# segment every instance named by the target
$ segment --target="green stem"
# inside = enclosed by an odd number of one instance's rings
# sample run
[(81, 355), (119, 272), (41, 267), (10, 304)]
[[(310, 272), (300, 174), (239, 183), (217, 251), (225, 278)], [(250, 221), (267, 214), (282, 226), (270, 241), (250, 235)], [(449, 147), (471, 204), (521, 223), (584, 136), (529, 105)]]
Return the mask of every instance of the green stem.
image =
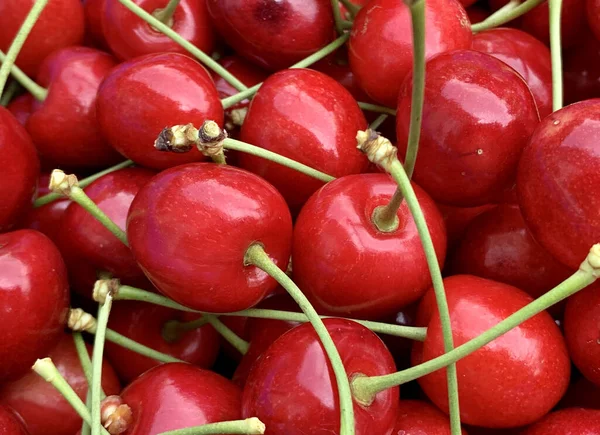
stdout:
[(372, 130), (376, 130), (389, 116), (388, 114), (382, 113), (384, 114), (380, 114), (369, 126), (370, 129)]
[(563, 107), (563, 81), (561, 37), (561, 18), (562, 0), (548, 0), (549, 10), (550, 45), (551, 54), (552, 88), (552, 101), (553, 111), (557, 111)]
[(356, 5), (349, 0), (340, 0), (340, 1), (345, 7), (352, 17), (353, 18), (354, 18), (361, 8), (360, 6)]
[(172, 27), (173, 23), (173, 16), (176, 9), (180, 2), (180, 0), (169, 0), (168, 4), (164, 8), (155, 10), (153, 16), (169, 27)]
[(200, 426), (185, 428), (161, 433), (160, 435), (198, 435), (221, 434), (246, 434), (251, 435), (260, 434), (264, 434), (265, 430), (265, 426), (257, 417), (254, 417), (243, 420), (229, 421), (205, 424)]
[(264, 271), (278, 282), (296, 302), (300, 308), (306, 315), (314, 328), (330, 361), (336, 380), (339, 395), (340, 417), (340, 435), (354, 435), (355, 427), (353, 403), (348, 377), (337, 349), (322, 320), (308, 300), (296, 285), (270, 258), (260, 244), (255, 243), (247, 249), (244, 261), (245, 265), (253, 265)]
[(91, 435), (99, 435), (102, 426), (101, 417), (101, 404), (102, 396), (101, 392), (102, 368), (104, 347), (106, 336), (107, 325), (112, 305), (112, 295), (109, 293), (102, 304), (100, 305), (98, 314), (92, 359), (92, 382), (90, 383), (91, 399), (91, 415), (92, 419), (91, 426)]
[[(89, 355), (86, 345), (80, 332), (73, 332), (72, 334), (78, 356), (85, 376), (89, 387), (91, 385), (92, 379), (92, 362)], [(101, 397), (103, 400), (106, 396), (105, 392), (101, 389)]]
[(396, 116), (396, 110), (384, 106), (363, 102), (358, 102), (359, 107), (363, 110), (364, 110), (377, 113), (385, 113), (391, 116)]
[(121, 4), (158, 31), (162, 33), (177, 43), (185, 49), (191, 54), (220, 76), (235, 88), (240, 91), (247, 90), (246, 86), (211, 57), (191, 43), (183, 38), (176, 32), (136, 4), (131, 0), (118, 0)]
[(4, 59), (0, 68), (0, 96), (2, 95), (6, 82), (17, 57), (31, 31), (48, 2), (48, 0), (35, 0), (33, 6), (29, 12), (13, 40)]
[(237, 350), (243, 355), (247, 353), (250, 344), (238, 336), (229, 328), (214, 315), (208, 314), (204, 314), (203, 316), (220, 335), (224, 338)]
[(331, 3), (334, 21), (335, 27), (337, 32), (341, 35), (344, 33), (343, 20), (340, 9), (339, 2), (338, 0), (331, 0)]
[(21, 87), (19, 83), (14, 80), (9, 83), (8, 84), (4, 92), (0, 98), (0, 106), (6, 107), (11, 101), (16, 94), (20, 89)]
[[(19, 68), (15, 65), (13, 65), (10, 72), (13, 78), (31, 94), (36, 100), (40, 101), (44, 101), (48, 93), (47, 89), (42, 87), (36, 83), (30, 78)], [(6, 62), (6, 55), (0, 50), (0, 62)]]
[(531, 10), (545, 1), (546, 0), (527, 0), (513, 8), (508, 8), (503, 10), (502, 13), (495, 13), (482, 22), (471, 25), (471, 30), (475, 33), (501, 26), (523, 15)]
[[(82, 423), (81, 431), (81, 435), (91, 435), (91, 428), (88, 423), (84, 420)], [(86, 394), (86, 400), (85, 404), (88, 410), (91, 408), (91, 391), (88, 387), (88, 390)]]

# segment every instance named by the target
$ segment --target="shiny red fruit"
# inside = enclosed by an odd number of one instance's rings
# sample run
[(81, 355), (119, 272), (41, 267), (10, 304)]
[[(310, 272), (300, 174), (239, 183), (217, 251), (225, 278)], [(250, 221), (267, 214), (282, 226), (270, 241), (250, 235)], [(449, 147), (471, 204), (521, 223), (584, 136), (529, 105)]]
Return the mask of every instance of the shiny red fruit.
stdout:
[[(504, 189), (512, 185), (521, 153), (533, 131), (540, 121), (534, 99), (526, 83), (512, 68), (490, 55), (470, 50), (460, 50), (442, 54), (427, 62), (423, 118), (418, 156), (413, 178), (438, 202), (466, 207), (482, 205), (493, 202), (500, 197)], [(410, 74), (400, 90), (396, 124), (399, 155), (404, 156), (407, 148), (412, 88), (412, 82)]]
[(439, 210), (443, 217), (446, 227), (448, 242), (448, 251), (450, 251), (453, 246), (461, 240), (467, 228), (471, 221), (484, 212), (497, 206), (494, 204), (490, 204), (474, 207), (458, 207), (442, 204), (437, 204)]
[(573, 435), (577, 434), (586, 435), (593, 435), (600, 434), (600, 410), (594, 410), (582, 408), (568, 408), (550, 413), (540, 420), (522, 432), (522, 435)]
[[(543, 416), (555, 406), (567, 389), (570, 373), (570, 362), (565, 343), (560, 331), (549, 314), (542, 312), (458, 362), (457, 366), (461, 419), (464, 423), (489, 428), (509, 428), (530, 424)], [(515, 287), (489, 280), (468, 275), (455, 275), (444, 280), (453, 332), (455, 346), (461, 345), (492, 327), (532, 301), (531, 297)], [(419, 308), (418, 323), (428, 327), (427, 336), (423, 343), (415, 342), (413, 349), (413, 366), (444, 354), (441, 326), (434, 295), (431, 289), (423, 299)], [(445, 370), (439, 370), (419, 379), (419, 383), (429, 398), (441, 409), (448, 412), (448, 394)]]
[[(394, 430), (394, 435), (451, 435), (450, 423), (447, 415), (425, 401), (417, 400), (403, 400), (400, 405)], [(465, 431), (461, 432), (466, 435)]]
[(34, 99), (31, 94), (23, 94), (13, 99), (6, 107), (13, 115), (21, 125), (25, 126), (27, 120), (30, 116)]
[[(242, 397), (243, 417), (257, 416), (267, 427), (269, 435), (298, 435), (302, 434), (321, 435), (339, 433), (339, 399), (333, 371), (312, 325), (304, 324), (289, 331), (277, 339), (256, 363), (247, 380)], [(360, 324), (344, 319), (325, 319), (324, 323), (338, 349), (349, 379), (358, 374), (370, 376), (384, 375), (395, 371), (394, 362), (386, 347), (376, 335)], [(370, 406), (354, 405), (356, 434), (361, 435), (372, 434), (391, 435), (398, 410), (399, 395), (398, 386), (379, 393)]]
[(5, 406), (0, 406), (0, 435), (30, 435), (28, 431), (26, 430), (21, 418), (11, 409)]

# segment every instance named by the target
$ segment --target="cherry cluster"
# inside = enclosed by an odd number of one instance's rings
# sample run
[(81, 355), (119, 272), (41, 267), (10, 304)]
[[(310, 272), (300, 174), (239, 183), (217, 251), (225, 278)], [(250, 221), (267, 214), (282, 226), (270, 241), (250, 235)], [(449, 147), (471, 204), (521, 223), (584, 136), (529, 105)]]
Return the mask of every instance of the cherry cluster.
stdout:
[(600, 275), (600, 0), (0, 0), (0, 435), (201, 435), (205, 434), (338, 435), (600, 434), (600, 286), (594, 283)]

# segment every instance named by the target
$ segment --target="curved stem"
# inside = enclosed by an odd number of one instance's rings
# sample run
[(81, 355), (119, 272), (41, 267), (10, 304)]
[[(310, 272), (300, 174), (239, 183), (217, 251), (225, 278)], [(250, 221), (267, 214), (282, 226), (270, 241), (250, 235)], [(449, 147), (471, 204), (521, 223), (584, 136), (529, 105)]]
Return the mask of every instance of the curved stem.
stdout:
[(237, 350), (243, 355), (247, 353), (249, 347), (249, 343), (238, 336), (228, 327), (222, 322), (214, 315), (208, 314), (204, 314), (203, 316), (214, 329), (224, 338)]
[(102, 426), (101, 419), (101, 403), (102, 397), (101, 393), (102, 367), (105, 338), (108, 321), (112, 304), (112, 295), (109, 293), (99, 308), (92, 358), (92, 381), (89, 386), (91, 393), (91, 415), (92, 419), (91, 426), (91, 435), (99, 435)]
[(296, 302), (308, 318), (315, 330), (330, 361), (336, 380), (339, 395), (340, 417), (340, 435), (354, 435), (355, 428), (353, 402), (348, 377), (337, 349), (322, 320), (308, 300), (296, 285), (271, 259), (260, 244), (253, 244), (247, 249), (244, 261), (245, 265), (253, 265), (264, 271), (278, 282)]
[(264, 434), (265, 430), (265, 426), (257, 417), (253, 417), (243, 420), (229, 421), (206, 424), (204, 425), (175, 430), (162, 433), (158, 435), (198, 435), (221, 434), (245, 434), (249, 435)]
[(172, 28), (173, 22), (173, 16), (176, 9), (180, 2), (180, 0), (169, 0), (168, 4), (164, 8), (154, 11), (153, 16), (159, 20), (164, 24)]
[(6, 107), (11, 101), (15, 95), (20, 89), (21, 87), (19, 83), (15, 80), (14, 80), (9, 83), (8, 84), (5, 90), (0, 98), (0, 106)]
[(552, 101), (553, 111), (557, 111), (563, 107), (563, 82), (561, 36), (561, 18), (562, 0), (548, 0), (549, 10), (550, 45), (551, 54), (552, 88)]
[(482, 22), (471, 25), (471, 29), (474, 33), (479, 32), (500, 26), (511, 21), (516, 18), (520, 17), (545, 1), (546, 0), (527, 0), (513, 8), (508, 8), (501, 13), (495, 13)]
[[(30, 78), (19, 68), (14, 64), (11, 68), (10, 73), (15, 80), (33, 96), (36, 100), (40, 101), (44, 101), (47, 95), (48, 91), (46, 88), (44, 88), (36, 83)], [(6, 62), (6, 55), (0, 50), (0, 62)]]
[(388, 114), (382, 113), (369, 125), (369, 128), (373, 130), (376, 130), (389, 116)]
[(348, 11), (350, 14), (353, 19), (362, 7), (358, 5), (356, 5), (349, 0), (340, 0), (340, 1)]
[(33, 6), (29, 12), (13, 40), (0, 69), (0, 96), (2, 95), (6, 82), (17, 57), (31, 31), (48, 2), (48, 0), (35, 0)]
[(342, 35), (344, 32), (343, 21), (344, 21), (342, 17), (338, 0), (330, 0), (331, 4), (335, 27), (338, 34)]
[(396, 116), (396, 110), (384, 106), (363, 102), (358, 102), (359, 107), (363, 110), (379, 113), (385, 113), (391, 116)]

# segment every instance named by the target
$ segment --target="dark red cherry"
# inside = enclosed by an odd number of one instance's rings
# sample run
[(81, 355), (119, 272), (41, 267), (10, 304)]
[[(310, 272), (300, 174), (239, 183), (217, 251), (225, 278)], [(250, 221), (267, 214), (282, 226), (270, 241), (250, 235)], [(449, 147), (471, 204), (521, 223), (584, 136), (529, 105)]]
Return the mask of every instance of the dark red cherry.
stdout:
[(600, 410), (596, 410), (581, 408), (568, 408), (550, 413), (540, 420), (522, 432), (522, 435), (573, 435), (577, 434), (586, 435), (594, 435), (600, 433)]
[(70, 47), (55, 52), (42, 63), (37, 79), (39, 84), (48, 88), (48, 93), (44, 101), (33, 101), (31, 114), (27, 120), (26, 127), (44, 162), (56, 165), (78, 168), (101, 167), (117, 163), (124, 159), (101, 136), (96, 116), (96, 98), (99, 85), (106, 75), (116, 64), (115, 59), (106, 53), (88, 47)]
[[(351, 68), (360, 85), (373, 100), (390, 107), (396, 107), (399, 91), (403, 80), (412, 69), (412, 42), (411, 19), (409, 8), (403, 3), (393, 0), (373, 0), (360, 10), (354, 21), (349, 42), (349, 59)], [(469, 19), (462, 5), (456, 0), (429, 0), (426, 5), (426, 34), (425, 49), (427, 58), (446, 51), (470, 48), (472, 35)]]
[(600, 410), (600, 386), (594, 384), (586, 378), (580, 375), (579, 378), (571, 382), (567, 391), (559, 404), (559, 408), (581, 407)]
[(108, 45), (105, 38), (103, 30), (103, 23), (105, 0), (83, 0), (85, 22), (86, 38), (99, 47), (103, 49), (108, 49)]
[(30, 435), (26, 429), (23, 423), (21, 418), (15, 412), (15, 411), (8, 407), (0, 405), (0, 435)]
[[(410, 355), (413, 341), (409, 339), (392, 335), (380, 334), (380, 337), (387, 346), (395, 361), (398, 370), (410, 367)], [(418, 302), (414, 303), (404, 307), (392, 315), (379, 319), (379, 321), (393, 325), (406, 326), (415, 326)]]
[[(29, 76), (36, 77), (43, 61), (50, 53), (65, 47), (79, 45), (83, 42), (84, 32), (84, 17), (83, 6), (80, 0), (50, 0), (28, 36), (17, 58), (16, 64)], [(17, 1), (6, 1), (0, 2), (0, 49), (6, 53), (15, 36), (33, 5), (35, 0), (21, 0)]]
[[(306, 434), (319, 435), (339, 433), (339, 399), (333, 371), (312, 325), (303, 324), (287, 332), (276, 340), (256, 363), (247, 380), (242, 397), (242, 412), (244, 417), (256, 416), (267, 426), (269, 435), (287, 435)], [(360, 374), (371, 376), (383, 375), (395, 371), (394, 362), (388, 350), (376, 335), (360, 324), (344, 319), (325, 319), (324, 323), (338, 349), (348, 377)], [(370, 406), (354, 405), (356, 434), (391, 434), (398, 410), (399, 395), (398, 386), (379, 393)]]
[(542, 121), (536, 129), (523, 153), (519, 166), (517, 186), (520, 207), (527, 225), (535, 239), (557, 259), (573, 270), (577, 269), (592, 245), (600, 240), (600, 187), (600, 157), (597, 146), (600, 136), (600, 98), (573, 104), (553, 113)]
[[(371, 221), (373, 210), (377, 207), (388, 203), (396, 189), (396, 185), (387, 174), (363, 174), (343, 177), (327, 184), (313, 195), (303, 208), (295, 224), (293, 248), (293, 276), (299, 286), (316, 307), (324, 312), (351, 317), (372, 318), (376, 319), (394, 314), (403, 307), (419, 299), (431, 284), (427, 263), (414, 221), (405, 201), (398, 211), (399, 226), (397, 230), (387, 233), (380, 232)], [(425, 215), (439, 261), (443, 265), (446, 249), (446, 238), (443, 220), (433, 201), (422, 189), (414, 185), (416, 195)]]
[(37, 153), (29, 135), (16, 119), (6, 108), (0, 107), (0, 167), (2, 167), (2, 183), (0, 183), (0, 232), (9, 230), (15, 226), (19, 218), (31, 208), (32, 200), (35, 194), (40, 168), (40, 164)]
[(363, 91), (349, 66), (347, 51), (343, 47), (331, 55), (312, 65), (310, 68), (323, 73), (327, 75), (335, 80), (350, 92), (356, 101), (370, 102), (369, 96)]
[[(394, 435), (451, 435), (449, 417), (427, 402), (419, 400), (403, 400), (400, 405), (394, 430)], [(466, 435), (466, 431), (461, 432)]]
[[(563, 48), (569, 48), (578, 45), (581, 41), (582, 32), (584, 32), (586, 27), (585, 0), (564, 0), (562, 4), (561, 13), (561, 42)], [(543, 42), (549, 44), (550, 39), (549, 22), (549, 13), (548, 2), (544, 2), (523, 16), (521, 28)]]
[[(549, 314), (542, 312), (457, 363), (461, 419), (464, 423), (489, 428), (508, 428), (522, 426), (533, 422), (545, 415), (561, 398), (568, 386), (570, 371), (570, 363), (564, 340), (559, 329)], [(468, 275), (457, 275), (444, 279), (453, 331), (454, 345), (459, 346), (487, 330), (532, 301), (530, 296), (515, 287), (489, 280)], [(427, 337), (423, 343), (415, 342), (413, 349), (413, 366), (444, 354), (442, 334), (434, 293), (431, 289), (423, 299), (419, 308), (418, 323), (428, 326)], [(419, 383), (429, 398), (441, 409), (447, 412), (448, 402), (446, 373), (443, 369), (419, 378)]]
[(563, 52), (563, 63), (564, 91), (565, 103), (569, 104), (587, 99), (600, 97), (600, 42), (588, 31), (587, 36), (580, 38), (580, 43), (569, 49)]
[(98, 93), (97, 114), (102, 133), (112, 146), (125, 156), (146, 167), (161, 169), (189, 162), (203, 160), (204, 156), (196, 149), (184, 154), (166, 153), (154, 149), (154, 142), (162, 130), (167, 126), (191, 123), (198, 127), (206, 120), (212, 120), (223, 126), (223, 110), (216, 88), (208, 73), (198, 62), (184, 55), (173, 53), (143, 55), (121, 64), (108, 75), (101, 85)]
[(330, 42), (333, 36), (333, 17), (330, 3), (323, 0), (207, 0), (208, 9), (214, 26), (226, 42), (241, 56), (266, 69), (275, 70), (286, 68), (315, 52)]
[(446, 227), (448, 243), (448, 250), (450, 251), (453, 246), (461, 240), (470, 222), (482, 213), (495, 207), (495, 204), (490, 204), (474, 207), (459, 207), (437, 203), (437, 206), (444, 220)]
[[(413, 178), (438, 202), (466, 207), (482, 205), (493, 202), (513, 183), (521, 152), (539, 121), (539, 117), (534, 99), (527, 85), (518, 73), (503, 62), (487, 54), (469, 50), (461, 50), (441, 54), (427, 62), (423, 119), (418, 157)], [(404, 156), (406, 152), (410, 119), (412, 83), (410, 74), (400, 90), (396, 124), (399, 155)]]
[(276, 286), (276, 282), (256, 266), (244, 266), (244, 257), (247, 250), (253, 243), (261, 243), (274, 262), (281, 268), (286, 269), (289, 260), (292, 228), (291, 217), (284, 200), (276, 189), (258, 176), (234, 167), (209, 163), (196, 163), (180, 166), (161, 172), (140, 190), (131, 206), (127, 222), (127, 236), (136, 259), (148, 277), (162, 293), (191, 308), (211, 312), (231, 312), (246, 309), (256, 304)]
[[(16, 410), (23, 419), (30, 435), (73, 435), (81, 426), (82, 420), (62, 395), (56, 391), (52, 385), (47, 382), (34, 372), (30, 371), (20, 379), (3, 385), (0, 389), (0, 401)], [(84, 373), (74, 344), (73, 337), (69, 334), (62, 334), (60, 341), (48, 354), (59, 371), (81, 399), (85, 401), (88, 388), (87, 380)], [(102, 370), (102, 387), (107, 395), (118, 394), (121, 389), (118, 379), (113, 369), (108, 362), (104, 359)], [(92, 348), (88, 344), (88, 351), (91, 355)]]
[[(253, 99), (241, 130), (242, 140), (285, 156), (336, 177), (363, 172), (368, 167), (368, 160), (356, 147), (356, 132), (367, 127), (364, 116), (350, 93), (333, 79), (316, 71), (305, 69), (292, 69), (279, 72), (269, 77), (261, 87)], [(273, 162), (247, 154), (243, 154), (238, 157), (240, 166), (261, 176), (274, 185), (283, 195), (293, 212), (297, 212), (306, 201), (324, 183)]]
[[(143, 302), (132, 302), (120, 301), (113, 306), (109, 322), (110, 328), (125, 336), (160, 352), (165, 353), (195, 365), (205, 368), (210, 368), (213, 364), (219, 351), (220, 335), (208, 324), (193, 330), (179, 334), (167, 330), (167, 322), (172, 321), (179, 321), (183, 322), (195, 320), (200, 316), (196, 314), (183, 312)], [(159, 364), (157, 361), (140, 355), (116, 344), (106, 342), (106, 355), (112, 362), (120, 378), (126, 382), (130, 382), (142, 373)]]
[(124, 402), (131, 408), (134, 419), (132, 426), (124, 433), (128, 435), (156, 435), (167, 431), (221, 421), (237, 420), (241, 418), (241, 394), (239, 388), (229, 380), (215, 373), (185, 363), (168, 363), (156, 367), (144, 373), (123, 390), (121, 396)]
[(474, 24), (482, 22), (490, 16), (490, 11), (486, 9), (486, 8), (479, 4), (475, 4), (470, 6), (466, 8), (466, 12), (468, 16), (471, 23)]
[[(246, 330), (247, 317), (239, 316), (223, 316), (219, 319), (239, 337), (247, 341), (250, 339)], [(223, 353), (232, 360), (238, 362), (242, 359), (243, 355), (225, 339), (221, 336), (221, 348)]]
[(30, 116), (34, 99), (31, 94), (23, 94), (13, 99), (6, 107), (13, 115), (21, 125), (25, 126), (27, 120)]
[(472, 49), (478, 51), (489, 54), (504, 62), (513, 68), (525, 79), (535, 99), (538, 108), (539, 114), (542, 119), (552, 112), (552, 85), (550, 51), (547, 46), (532, 36), (520, 30), (509, 28), (497, 28), (474, 34)]

